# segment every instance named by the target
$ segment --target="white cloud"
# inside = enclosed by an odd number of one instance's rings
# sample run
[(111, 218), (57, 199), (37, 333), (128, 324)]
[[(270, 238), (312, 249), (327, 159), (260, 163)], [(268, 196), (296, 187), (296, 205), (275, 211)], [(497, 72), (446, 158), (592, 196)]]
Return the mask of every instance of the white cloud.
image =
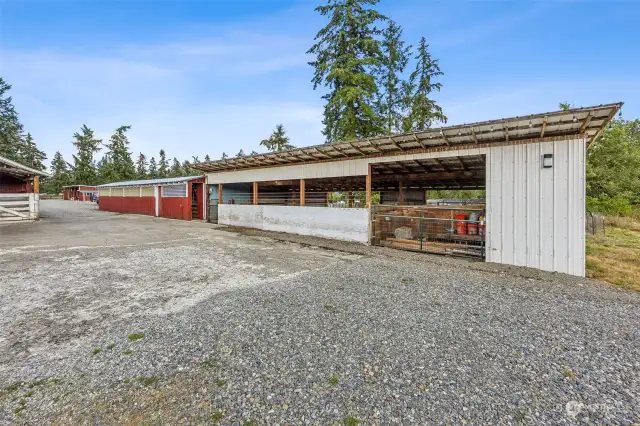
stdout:
[[(297, 67), (306, 67), (305, 47), (299, 38), (272, 34), (234, 30), (221, 35), (158, 44), (115, 46), (105, 52), (62, 52), (51, 50), (1, 51), (2, 73), (13, 86), (12, 94), (23, 123), (50, 157), (59, 149), (68, 160), (74, 150), (70, 142), (73, 133), (86, 123), (106, 140), (113, 129), (123, 124), (132, 124), (130, 136), (134, 153), (142, 151), (150, 157), (163, 148), (169, 155), (184, 159), (209, 154), (215, 157), (224, 151), (233, 155), (242, 147), (246, 152), (258, 148), (259, 141), (268, 136), (275, 125), (283, 122), (294, 142), (303, 145), (321, 142), (321, 112), (319, 94), (313, 92), (307, 80), (297, 82), (278, 75)], [(304, 92), (309, 95), (289, 97), (291, 93)]]

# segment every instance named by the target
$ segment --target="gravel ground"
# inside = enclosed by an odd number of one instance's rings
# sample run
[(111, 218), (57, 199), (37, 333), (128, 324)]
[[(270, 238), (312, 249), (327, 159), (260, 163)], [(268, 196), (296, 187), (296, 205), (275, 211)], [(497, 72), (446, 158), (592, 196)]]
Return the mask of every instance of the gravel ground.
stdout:
[(584, 279), (523, 269), (314, 239), (218, 228), (211, 225), (97, 212), (90, 204), (48, 201), (41, 203), (47, 217), (38, 223), (0, 227), (0, 424), (274, 424), (560, 424), (633, 424), (640, 421), (640, 295)]

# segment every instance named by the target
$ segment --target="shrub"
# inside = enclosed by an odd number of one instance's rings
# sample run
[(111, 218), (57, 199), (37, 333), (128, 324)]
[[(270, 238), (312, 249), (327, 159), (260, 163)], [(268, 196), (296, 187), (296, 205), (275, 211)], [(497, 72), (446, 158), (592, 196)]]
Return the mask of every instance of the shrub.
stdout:
[(586, 204), (587, 211), (600, 213), (609, 216), (631, 216), (633, 213), (633, 207), (627, 198), (621, 197), (603, 197), (599, 198), (591, 197), (587, 197)]

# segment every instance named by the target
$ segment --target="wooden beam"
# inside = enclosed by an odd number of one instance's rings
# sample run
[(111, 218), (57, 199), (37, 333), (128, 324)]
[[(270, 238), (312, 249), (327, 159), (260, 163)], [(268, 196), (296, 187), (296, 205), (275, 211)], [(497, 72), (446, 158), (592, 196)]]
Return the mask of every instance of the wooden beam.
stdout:
[(404, 179), (400, 179), (398, 185), (399, 183), (398, 203), (400, 205), (404, 205), (405, 203), (405, 195), (406, 183)]
[(253, 182), (253, 196), (252, 201), (254, 205), (257, 205), (258, 203), (258, 182)]
[(300, 206), (304, 206), (305, 204), (305, 181), (304, 179), (300, 179)]
[(334, 146), (330, 145), (328, 145), (329, 147), (337, 152), (342, 155), (346, 157), (349, 157), (348, 154), (345, 153), (340, 149)]
[(593, 113), (591, 112), (589, 112), (586, 118), (579, 131), (579, 134), (583, 134), (589, 125), (593, 117)]
[(33, 189), (36, 194), (40, 192), (40, 187), (39, 176), (37, 175), (35, 175), (33, 181)]
[(418, 138), (416, 134), (415, 133), (412, 135), (415, 141), (424, 149), (426, 149), (427, 148), (422, 141)]
[(223, 184), (218, 184), (218, 204), (223, 204)]
[(363, 151), (359, 148), (354, 145), (354, 144), (349, 142), (348, 144), (355, 150), (362, 155), (368, 155), (367, 153)]
[(544, 137), (544, 136), (546, 129), (548, 121), (548, 116), (544, 116), (542, 127), (541, 131), (540, 138)]
[(440, 133), (440, 135), (443, 140), (447, 146), (451, 145), (443, 130), (441, 128)]
[(367, 208), (371, 208), (371, 197), (372, 175), (372, 165), (370, 162), (368, 165), (368, 172), (366, 178), (366, 206)]
[(471, 134), (475, 144), (477, 144), (479, 143), (473, 127), (474, 126), (470, 126), (470, 128)]
[(404, 151), (393, 139), (392, 137), (388, 137), (389, 142), (399, 150), (402, 151)]

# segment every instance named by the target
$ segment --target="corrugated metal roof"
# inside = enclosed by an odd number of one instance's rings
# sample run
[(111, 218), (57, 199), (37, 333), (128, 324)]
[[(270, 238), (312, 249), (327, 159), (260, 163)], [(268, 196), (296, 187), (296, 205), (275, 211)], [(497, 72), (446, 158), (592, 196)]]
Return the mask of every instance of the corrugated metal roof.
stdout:
[(162, 178), (158, 179), (138, 180), (129, 181), (117, 182), (96, 186), (99, 188), (117, 187), (138, 186), (142, 186), (157, 185), (187, 182), (196, 179), (202, 178), (204, 176), (190, 176), (186, 177)]
[(502, 143), (510, 141), (576, 135), (585, 135), (588, 143), (592, 142), (600, 133), (623, 104), (616, 103), (598, 106), (558, 111), (445, 127), (428, 129), (423, 131), (381, 136), (363, 139), (299, 148), (278, 152), (270, 152), (244, 157), (219, 160), (194, 164), (190, 166), (204, 172), (211, 172), (258, 168), (272, 166), (308, 163), (312, 162), (394, 154), (440, 147), (455, 147), (464, 145)]
[(14, 161), (0, 155), (0, 170), (4, 173), (9, 174), (14, 176), (23, 177), (33, 175), (37, 175), (45, 177), (49, 177), (51, 175), (49, 173), (31, 168), (20, 163)]

